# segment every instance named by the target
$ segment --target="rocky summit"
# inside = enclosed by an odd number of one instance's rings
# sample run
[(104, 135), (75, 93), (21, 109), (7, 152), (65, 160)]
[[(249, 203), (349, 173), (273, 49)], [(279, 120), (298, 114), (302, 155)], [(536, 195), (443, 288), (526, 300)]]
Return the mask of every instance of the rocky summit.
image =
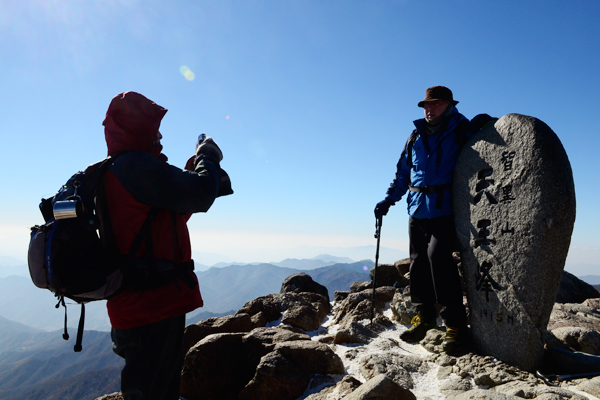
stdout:
[[(593, 292), (594, 298), (586, 299), (581, 303), (556, 303), (552, 310), (548, 330), (543, 331), (547, 354), (541, 371), (526, 371), (488, 354), (477, 353), (473, 348), (451, 356), (440, 351), (445, 335), (444, 328), (432, 329), (420, 344), (402, 342), (398, 337), (415, 314), (407, 284), (409, 259), (390, 265), (379, 265), (377, 275), (382, 277), (374, 293), (372, 282), (358, 282), (352, 285), (352, 291), (336, 292), (334, 303), (327, 302), (328, 290), (305, 274), (295, 274), (285, 279), (280, 292), (252, 300), (232, 315), (201, 321), (186, 328), (186, 353), (182, 376), (182, 397), (189, 400), (292, 400), (465, 399), (534, 399), (542, 400), (581, 399), (597, 399), (600, 395), (600, 377), (592, 377), (600, 371), (600, 293)], [(587, 285), (573, 277), (568, 281), (572, 291), (586, 293)], [(113, 393), (97, 400), (122, 400), (120, 393)]]
[(556, 134), (544, 123), (536, 118), (509, 113), (482, 130), (468, 142), (459, 157), (454, 173), (454, 211), (464, 270), (465, 285), (471, 311), (471, 325), (477, 350), (530, 371), (538, 369), (543, 361), (543, 333), (547, 325), (561, 280), (575, 219), (575, 192), (571, 167), (566, 153)]

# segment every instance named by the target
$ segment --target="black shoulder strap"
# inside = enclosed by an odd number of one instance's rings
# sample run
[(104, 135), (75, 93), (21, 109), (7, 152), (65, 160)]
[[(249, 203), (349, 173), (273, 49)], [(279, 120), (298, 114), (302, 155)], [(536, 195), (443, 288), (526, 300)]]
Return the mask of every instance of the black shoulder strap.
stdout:
[(414, 143), (418, 137), (419, 133), (417, 129), (414, 129), (411, 133), (403, 151), (404, 155), (405, 153), (407, 158), (406, 165), (410, 168), (412, 168), (412, 150)]

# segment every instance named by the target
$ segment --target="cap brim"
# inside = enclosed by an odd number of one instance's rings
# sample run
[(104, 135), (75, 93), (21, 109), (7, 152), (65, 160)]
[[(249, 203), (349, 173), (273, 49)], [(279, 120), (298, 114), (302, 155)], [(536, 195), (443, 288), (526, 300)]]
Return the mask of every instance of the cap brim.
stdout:
[[(425, 100), (421, 101), (418, 103), (418, 107), (423, 107), (423, 105), (427, 102), (439, 100), (447, 101), (449, 100), (439, 99), (428, 99), (430, 100)], [(458, 101), (452, 100), (454, 101), (450, 102), (454, 106), (455, 106), (460, 102)]]

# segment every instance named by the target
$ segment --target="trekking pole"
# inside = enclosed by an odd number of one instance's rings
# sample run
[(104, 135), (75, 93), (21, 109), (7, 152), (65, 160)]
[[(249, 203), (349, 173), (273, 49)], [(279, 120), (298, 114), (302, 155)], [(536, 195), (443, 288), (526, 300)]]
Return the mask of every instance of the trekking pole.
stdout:
[(374, 236), (377, 240), (376, 252), (375, 259), (375, 263), (373, 279), (372, 305), (371, 316), (371, 323), (372, 325), (375, 314), (375, 306), (376, 284), (376, 280), (378, 264), (379, 255), (380, 241), (380, 237), (382, 222), (382, 216), (376, 219), (376, 231)]

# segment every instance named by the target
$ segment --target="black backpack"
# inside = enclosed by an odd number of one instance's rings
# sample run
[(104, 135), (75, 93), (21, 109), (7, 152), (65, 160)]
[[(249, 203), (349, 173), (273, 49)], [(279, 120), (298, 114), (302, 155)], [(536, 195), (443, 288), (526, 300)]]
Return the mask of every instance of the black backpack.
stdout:
[(71, 177), (60, 189), (55, 196), (41, 201), (40, 209), (45, 220), (45, 224), (32, 227), (28, 255), (29, 270), (33, 282), (37, 287), (48, 289), (58, 298), (57, 309), (61, 304), (65, 309), (65, 324), (63, 338), (68, 340), (65, 297), (82, 305), (75, 351), (81, 351), (81, 344), (85, 314), (84, 304), (91, 301), (107, 299), (119, 292), (123, 279), (123, 272), (114, 261), (115, 255), (102, 241), (98, 231), (105, 232), (98, 205), (105, 203), (103, 192), (103, 178), (105, 170), (120, 155), (112, 155), (101, 161), (91, 165)]
[[(58, 300), (56, 307), (65, 307), (64, 340), (68, 339), (65, 297), (81, 304), (81, 312), (74, 351), (81, 351), (86, 302), (107, 300), (125, 290), (146, 290), (162, 286), (180, 279), (191, 288), (197, 284), (187, 273), (194, 270), (193, 260), (184, 263), (176, 264), (171, 261), (154, 258), (150, 233), (152, 222), (160, 210), (155, 207), (151, 208), (127, 256), (119, 253), (108, 213), (104, 188), (104, 172), (122, 153), (115, 153), (75, 174), (60, 189), (55, 196), (41, 201), (40, 208), (46, 223), (32, 227), (28, 255), (29, 270), (33, 282), (37, 287), (47, 289), (54, 293)], [(146, 255), (139, 259), (136, 254), (145, 240)]]

